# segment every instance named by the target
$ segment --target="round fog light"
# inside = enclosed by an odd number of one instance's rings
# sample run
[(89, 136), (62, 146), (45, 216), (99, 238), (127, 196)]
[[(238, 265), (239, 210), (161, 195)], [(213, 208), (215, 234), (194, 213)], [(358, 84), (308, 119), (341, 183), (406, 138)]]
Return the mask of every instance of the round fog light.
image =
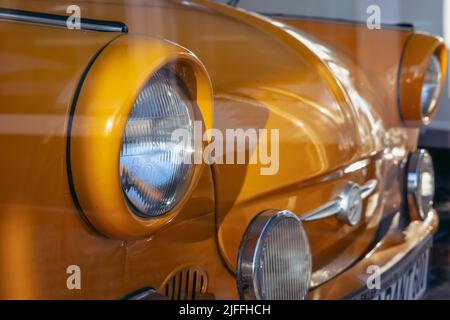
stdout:
[(435, 179), (433, 163), (430, 154), (425, 150), (421, 149), (412, 153), (409, 159), (407, 178), (408, 199), (410, 206), (414, 206), (416, 210), (411, 210), (413, 219), (418, 219), (423, 220), (427, 217), (428, 213), (432, 208), (435, 191)]
[(300, 300), (305, 298), (309, 288), (311, 273), (311, 253), (308, 239), (302, 223), (296, 215), (288, 211), (267, 210), (256, 216), (248, 226), (241, 243), (237, 267), (237, 284), (241, 299), (258, 300)]

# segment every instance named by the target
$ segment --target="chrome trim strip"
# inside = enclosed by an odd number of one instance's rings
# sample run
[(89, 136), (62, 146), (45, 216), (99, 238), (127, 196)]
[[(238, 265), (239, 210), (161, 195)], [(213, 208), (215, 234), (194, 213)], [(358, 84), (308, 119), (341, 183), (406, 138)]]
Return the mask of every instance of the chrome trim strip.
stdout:
[[(278, 13), (258, 12), (262, 15), (268, 16), (274, 19), (278, 19), (282, 18), (299, 20), (310, 21), (321, 23), (335, 23), (347, 25), (366, 26), (366, 21), (362, 21), (340, 18), (333, 18), (308, 15), (290, 14)], [(411, 32), (415, 31), (415, 26), (411, 23), (407, 23), (400, 22), (398, 23), (382, 23), (381, 26), (382, 29), (388, 29), (400, 31), (406, 31)]]
[(140, 289), (129, 294), (122, 298), (122, 300), (167, 300), (167, 297), (164, 296), (160, 294), (155, 290), (153, 288), (147, 287), (143, 287), (145, 288)]
[[(12, 9), (0, 8), (0, 20), (5, 20), (22, 22), (38, 24), (55, 26), (67, 28), (67, 20), (69, 16), (45, 13), (36, 12)], [(127, 33), (129, 28), (122, 22), (99, 20), (82, 18), (80, 20), (81, 30), (86, 30), (104, 32), (114, 32)]]
[(307, 216), (300, 217), (301, 221), (308, 222), (327, 218), (331, 216), (338, 216), (343, 213), (347, 212), (348, 209), (344, 202), (348, 202), (349, 195), (347, 190), (357, 188), (358, 191), (362, 200), (370, 196), (378, 186), (378, 181), (374, 179), (371, 180), (367, 181), (364, 185), (360, 186), (355, 183), (349, 183), (349, 185), (343, 193), (336, 199), (332, 201), (327, 203), (316, 210), (306, 215)]
[(331, 216), (338, 215), (341, 211), (342, 213), (342, 209), (340, 205), (340, 198), (337, 199), (332, 201), (322, 206), (321, 207), (305, 216), (299, 218), (303, 221), (313, 221), (327, 218)]
[[(281, 193), (288, 192), (293, 190), (297, 190), (311, 186), (338, 180), (343, 178), (350, 172), (354, 172), (355, 166), (360, 166), (360, 170), (365, 169), (368, 165), (373, 164), (380, 160), (384, 157), (385, 149), (381, 150), (375, 151), (368, 155), (363, 159), (349, 165), (340, 168), (328, 173), (307, 179), (300, 182), (293, 183), (285, 186), (276, 190), (276, 191)], [(273, 194), (274, 190), (272, 190), (264, 193), (260, 193), (249, 198), (243, 201), (245, 203), (250, 203), (258, 201), (267, 197)], [(368, 160), (367, 165), (360, 165), (362, 164), (366, 164), (366, 160)]]
[(344, 174), (347, 174), (361, 170), (365, 168), (370, 164), (371, 160), (369, 159), (364, 159), (359, 161), (358, 161), (351, 164), (344, 169)]
[(378, 185), (378, 181), (374, 179), (367, 181), (364, 185), (360, 187), (361, 189), (361, 198), (364, 199), (365, 199), (371, 195), (377, 187)]

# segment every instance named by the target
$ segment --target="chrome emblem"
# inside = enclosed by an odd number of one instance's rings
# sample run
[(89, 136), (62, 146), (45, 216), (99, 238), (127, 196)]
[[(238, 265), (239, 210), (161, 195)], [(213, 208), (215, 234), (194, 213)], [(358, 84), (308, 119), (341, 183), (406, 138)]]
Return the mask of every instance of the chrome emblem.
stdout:
[(339, 220), (351, 226), (356, 226), (360, 221), (362, 214), (363, 200), (373, 193), (378, 184), (377, 180), (370, 180), (362, 186), (352, 182), (348, 183), (345, 189), (339, 197), (316, 210), (301, 218), (302, 221), (312, 221), (327, 218), (331, 216), (336, 215)]
[(358, 224), (360, 220), (362, 212), (362, 195), (361, 188), (357, 185), (353, 183), (349, 183), (346, 189), (340, 197), (339, 202), (341, 209), (337, 216), (338, 219), (346, 223), (351, 226), (354, 226)]

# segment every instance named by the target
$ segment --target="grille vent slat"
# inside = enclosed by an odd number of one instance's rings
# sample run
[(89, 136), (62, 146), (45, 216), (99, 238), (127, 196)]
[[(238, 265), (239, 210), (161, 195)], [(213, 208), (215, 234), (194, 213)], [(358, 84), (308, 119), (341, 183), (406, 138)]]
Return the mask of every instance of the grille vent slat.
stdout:
[(193, 290), (192, 291), (192, 300), (195, 300), (196, 293), (197, 283), (197, 272), (194, 272), (193, 279), (193, 286), (191, 286), (195, 289)]
[(172, 300), (194, 300), (198, 298), (207, 291), (207, 278), (206, 274), (201, 268), (195, 267), (186, 267), (175, 271), (166, 279), (161, 287), (160, 293), (164, 295), (168, 298)]

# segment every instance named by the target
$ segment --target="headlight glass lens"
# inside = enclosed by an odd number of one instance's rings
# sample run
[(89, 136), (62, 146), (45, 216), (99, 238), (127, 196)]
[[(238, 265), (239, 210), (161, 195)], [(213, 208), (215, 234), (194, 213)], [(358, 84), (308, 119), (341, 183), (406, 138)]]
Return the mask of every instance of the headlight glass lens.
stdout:
[(441, 80), (442, 75), (440, 63), (437, 57), (433, 55), (430, 60), (423, 84), (421, 96), (421, 105), (423, 115), (427, 115), (431, 112), (435, 105), (437, 101), (440, 92)]
[(305, 298), (309, 288), (311, 273), (311, 254), (308, 239), (300, 219), (292, 213), (287, 211), (281, 211), (274, 214), (263, 213), (250, 224), (242, 241), (238, 266), (238, 285), (241, 297), (247, 299), (270, 300), (300, 300)]
[[(193, 107), (179, 78), (166, 67), (158, 71), (147, 83), (135, 101), (124, 131), (120, 156), (120, 174), (122, 189), (129, 202), (135, 210), (137, 215), (145, 218), (159, 216), (173, 209), (182, 197), (189, 185), (193, 172), (193, 165), (185, 160), (193, 156), (194, 151), (193, 130)], [(183, 129), (190, 133), (191, 140), (183, 143), (178, 139), (172, 138), (172, 133), (177, 129)]]

